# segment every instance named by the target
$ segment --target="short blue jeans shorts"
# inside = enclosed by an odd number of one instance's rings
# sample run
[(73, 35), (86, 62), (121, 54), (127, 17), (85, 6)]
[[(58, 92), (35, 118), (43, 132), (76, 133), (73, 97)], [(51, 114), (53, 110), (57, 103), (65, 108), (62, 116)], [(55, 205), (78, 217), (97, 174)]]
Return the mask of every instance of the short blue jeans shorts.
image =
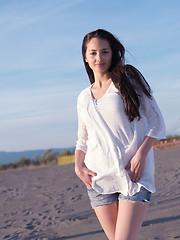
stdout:
[(122, 199), (137, 202), (146, 203), (150, 203), (151, 197), (151, 192), (146, 189), (143, 187), (141, 187), (140, 191), (135, 194), (136, 195), (130, 196), (125, 196), (121, 193), (105, 194), (100, 194), (93, 189), (87, 189), (88, 195), (90, 199), (90, 203), (92, 207), (93, 208), (99, 206), (107, 205)]

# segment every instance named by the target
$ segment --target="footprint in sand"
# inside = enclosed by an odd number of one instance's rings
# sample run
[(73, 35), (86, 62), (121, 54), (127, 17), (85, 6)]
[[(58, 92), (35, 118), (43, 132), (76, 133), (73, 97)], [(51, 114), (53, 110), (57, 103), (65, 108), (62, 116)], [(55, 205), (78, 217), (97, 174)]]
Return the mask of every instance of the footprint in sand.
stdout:
[(44, 207), (48, 205), (48, 203), (45, 203), (41, 206)]
[(75, 197), (73, 197), (70, 199), (74, 202), (78, 202), (76, 201), (81, 200), (83, 195), (81, 194)]
[(36, 227), (32, 225), (32, 222), (31, 222), (27, 224), (26, 225), (26, 229), (31, 230), (35, 228)]
[(25, 209), (24, 211), (23, 209), (24, 216), (31, 215), (32, 214), (32, 210), (30, 209)]
[(70, 189), (72, 193), (73, 192), (78, 188), (80, 187), (77, 185), (76, 184), (73, 188), (69, 187), (65, 190), (70, 191)]
[[(54, 207), (58, 214), (62, 213), (61, 212), (62, 206), (62, 201), (60, 206), (57, 204), (54, 205)], [(63, 201), (63, 203), (64, 203), (64, 202)]]
[(26, 229), (31, 230), (33, 230), (37, 225), (41, 225), (41, 222), (39, 221), (35, 218), (33, 218), (30, 222), (26, 224)]

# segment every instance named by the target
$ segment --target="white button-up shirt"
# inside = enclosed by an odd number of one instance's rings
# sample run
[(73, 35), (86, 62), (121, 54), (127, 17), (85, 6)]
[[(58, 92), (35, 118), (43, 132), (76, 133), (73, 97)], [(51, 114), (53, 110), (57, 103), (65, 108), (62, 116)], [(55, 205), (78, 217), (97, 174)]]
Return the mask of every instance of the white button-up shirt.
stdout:
[(78, 139), (76, 143), (76, 150), (80, 150), (86, 153), (84, 162), (87, 168), (98, 174), (92, 177), (92, 186), (98, 193), (105, 194), (119, 192), (125, 195), (133, 195), (140, 190), (141, 186), (143, 186), (151, 192), (155, 192), (154, 175), (154, 160), (153, 149), (150, 150), (146, 158), (145, 168), (142, 175), (141, 179), (135, 183), (130, 180), (129, 174), (125, 169), (128, 163), (135, 154), (142, 143), (145, 136), (150, 136), (159, 139), (165, 138), (165, 127), (163, 118), (157, 105), (154, 98), (150, 99), (144, 93), (140, 98), (141, 105), (139, 110), (140, 110), (141, 119), (130, 122), (125, 112), (123, 100), (113, 82), (111, 82), (110, 86), (103, 97), (98, 100), (94, 99), (91, 92), (91, 86), (88, 87), (79, 94), (77, 105), (79, 126), (78, 127)]

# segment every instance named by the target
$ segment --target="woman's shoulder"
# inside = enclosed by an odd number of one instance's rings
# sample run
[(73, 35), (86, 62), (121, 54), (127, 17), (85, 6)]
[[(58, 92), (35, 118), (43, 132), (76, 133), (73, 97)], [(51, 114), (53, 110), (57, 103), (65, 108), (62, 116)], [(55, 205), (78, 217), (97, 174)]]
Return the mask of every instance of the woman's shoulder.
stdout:
[(89, 86), (87, 87), (80, 92), (78, 96), (78, 99), (79, 101), (87, 98), (87, 96), (90, 96), (90, 90), (91, 86)]

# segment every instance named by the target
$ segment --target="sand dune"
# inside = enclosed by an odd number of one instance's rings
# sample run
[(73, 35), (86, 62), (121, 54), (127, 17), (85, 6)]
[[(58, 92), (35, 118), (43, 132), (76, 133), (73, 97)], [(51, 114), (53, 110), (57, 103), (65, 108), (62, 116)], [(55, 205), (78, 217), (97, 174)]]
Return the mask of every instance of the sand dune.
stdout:
[[(87, 240), (85, 239), (102, 240), (107, 239), (104, 234), (97, 220), (93, 211), (90, 206), (85, 187), (82, 182), (78, 179), (74, 173), (74, 165), (46, 167), (33, 169), (12, 170), (0, 172), (0, 239), (4, 239), (8, 240), (15, 239), (22, 240), (39, 239), (49, 240), (74, 239)], [(179, 186), (180, 180), (180, 167), (179, 163), (180, 147), (166, 149), (155, 149), (156, 173), (156, 185), (157, 191), (152, 197), (152, 202), (150, 206), (138, 240), (167, 239), (180, 239), (180, 190)]]

